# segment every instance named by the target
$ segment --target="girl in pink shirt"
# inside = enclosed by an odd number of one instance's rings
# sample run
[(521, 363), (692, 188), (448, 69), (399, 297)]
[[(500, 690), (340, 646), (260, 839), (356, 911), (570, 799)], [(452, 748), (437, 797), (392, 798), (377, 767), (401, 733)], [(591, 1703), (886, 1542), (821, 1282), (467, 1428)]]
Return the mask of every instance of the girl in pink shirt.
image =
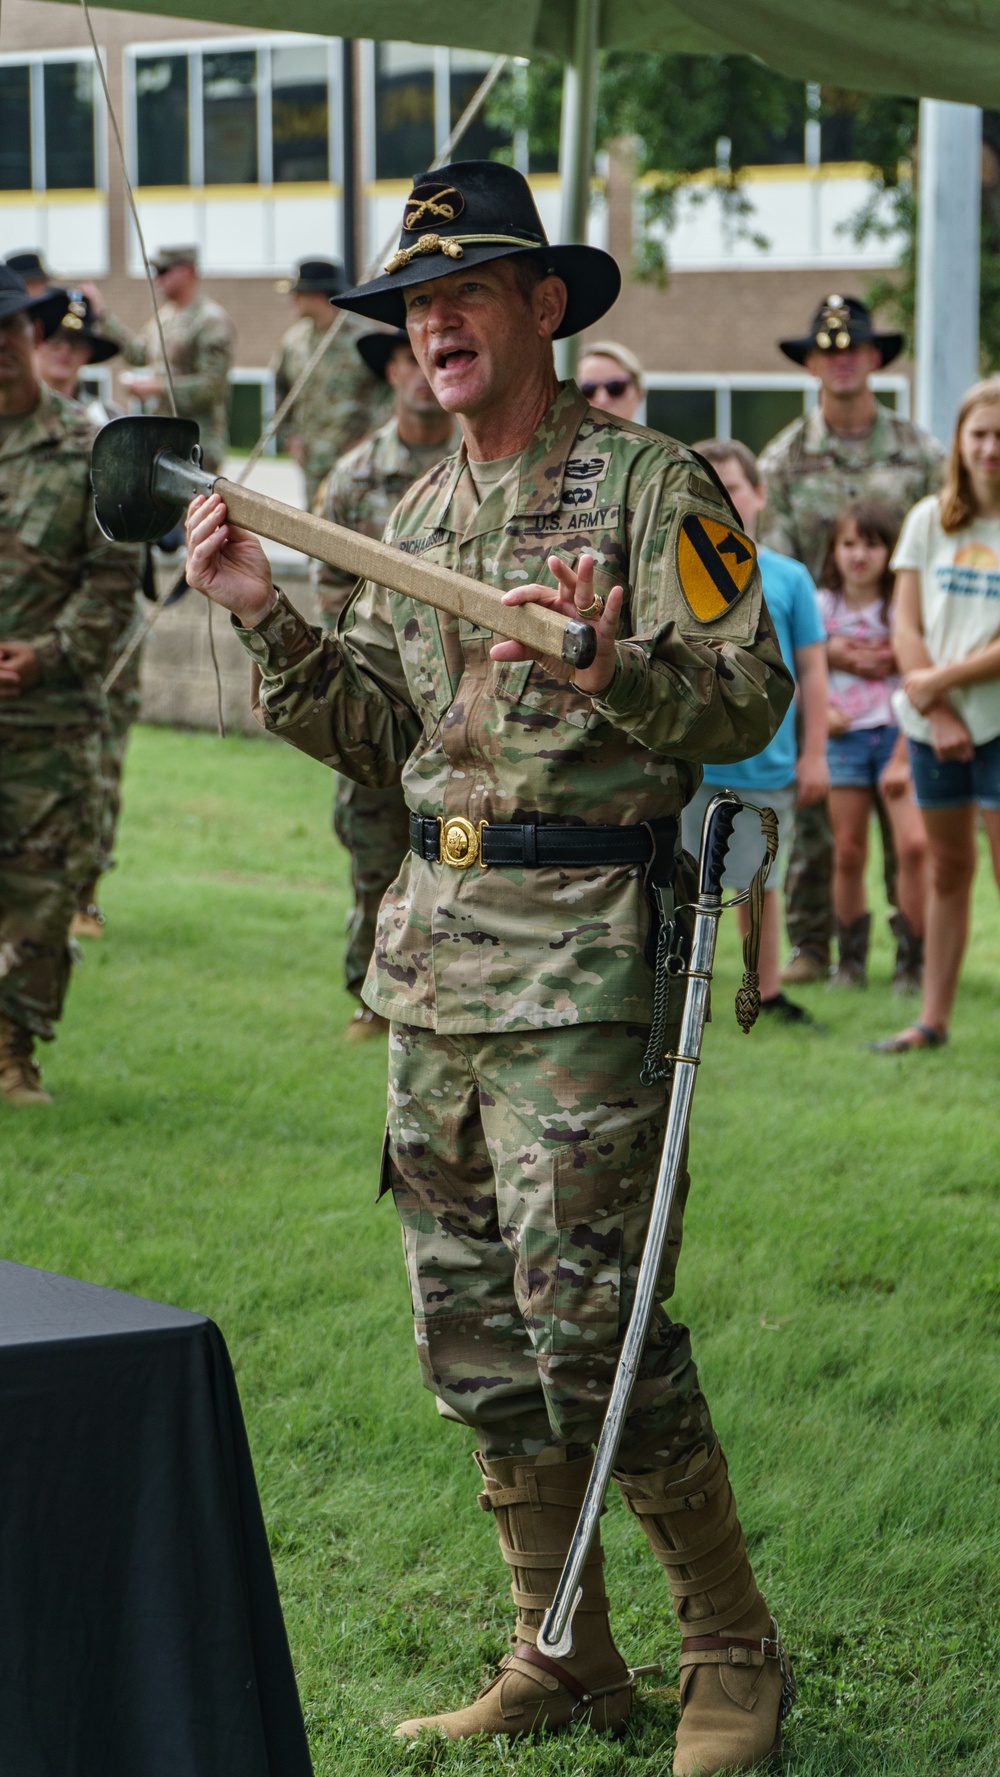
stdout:
[(891, 698), (900, 682), (891, 642), (889, 614), (893, 577), (888, 568), (898, 529), (891, 512), (872, 501), (845, 507), (835, 522), (818, 596), (826, 630), (830, 673), (828, 762), (830, 771), (830, 814), (834, 840), (833, 898), (840, 958), (830, 985), (865, 986), (871, 916), (866, 904), (864, 881), (871, 816), (881, 796), (890, 823), (897, 868), (897, 906), (889, 922), (897, 941), (904, 939), (912, 964), (905, 983), (913, 992), (919, 988), (924, 909), (924, 830), (912, 792), (905, 746), (894, 719)]

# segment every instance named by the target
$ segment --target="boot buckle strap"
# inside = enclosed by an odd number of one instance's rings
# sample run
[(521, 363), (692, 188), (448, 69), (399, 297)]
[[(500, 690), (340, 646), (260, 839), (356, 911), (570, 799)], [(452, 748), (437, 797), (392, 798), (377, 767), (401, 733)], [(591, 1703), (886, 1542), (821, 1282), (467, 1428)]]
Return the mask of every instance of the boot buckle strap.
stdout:
[[(777, 1636), (756, 1638), (721, 1635), (684, 1637), (681, 1646), (682, 1663), (727, 1663), (733, 1666), (746, 1666), (763, 1664), (768, 1659), (783, 1661), (783, 1647)], [(704, 1662), (698, 1656), (710, 1656)]]

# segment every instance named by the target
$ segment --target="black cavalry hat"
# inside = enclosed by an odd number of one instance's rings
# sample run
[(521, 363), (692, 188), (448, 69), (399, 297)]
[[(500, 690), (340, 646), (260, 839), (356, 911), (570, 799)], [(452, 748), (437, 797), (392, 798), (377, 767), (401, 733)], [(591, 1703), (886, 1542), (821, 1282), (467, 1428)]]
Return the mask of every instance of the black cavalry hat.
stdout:
[(402, 328), (391, 332), (380, 330), (362, 335), (355, 342), (358, 351), (366, 366), (378, 377), (385, 381), (386, 367), (396, 349), (402, 345), (410, 349), (409, 335)]
[(0, 264), (0, 320), (19, 312), (25, 312), (42, 323), (44, 337), (48, 338), (56, 331), (68, 306), (68, 297), (66, 291), (61, 289), (50, 289), (35, 297), (30, 296), (22, 277), (4, 264)]
[(778, 342), (782, 353), (802, 366), (808, 353), (816, 349), (822, 352), (842, 350), (865, 343), (873, 344), (881, 353), (883, 367), (895, 359), (903, 348), (903, 334), (878, 332), (873, 326), (871, 312), (867, 306), (855, 297), (830, 294), (817, 310), (808, 335)]
[(566, 314), (554, 338), (570, 336), (593, 323), (609, 309), (618, 296), (622, 279), (616, 262), (608, 253), (585, 244), (549, 245), (526, 178), (515, 169), (490, 161), (465, 161), (418, 175), (405, 202), (399, 249), (387, 262), (384, 274), (333, 298), (336, 305), (400, 328), (405, 322), (404, 288), (502, 257), (529, 253), (566, 282), (568, 296)]
[(90, 346), (90, 363), (100, 363), (106, 361), (117, 354), (120, 347), (97, 330), (96, 319), (91, 302), (80, 289), (68, 288), (61, 292), (67, 299), (66, 310), (56, 330), (65, 332), (75, 340)]
[(7, 255), (4, 260), (5, 265), (23, 278), (41, 279), (50, 280), (50, 274), (44, 264), (40, 252), (36, 250), (25, 250)]
[(279, 294), (303, 293), (324, 294), (332, 299), (347, 288), (347, 282), (343, 267), (339, 263), (326, 260), (303, 260), (297, 263), (295, 277), (278, 280), (275, 287)]

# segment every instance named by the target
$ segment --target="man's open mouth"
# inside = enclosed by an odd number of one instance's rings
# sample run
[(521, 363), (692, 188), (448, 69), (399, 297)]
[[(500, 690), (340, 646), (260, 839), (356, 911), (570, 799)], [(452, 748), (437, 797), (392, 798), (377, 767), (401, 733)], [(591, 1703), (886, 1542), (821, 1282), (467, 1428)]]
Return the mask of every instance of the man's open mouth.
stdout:
[(447, 370), (464, 368), (470, 365), (478, 355), (475, 351), (467, 347), (440, 347), (433, 352), (433, 361), (435, 368)]

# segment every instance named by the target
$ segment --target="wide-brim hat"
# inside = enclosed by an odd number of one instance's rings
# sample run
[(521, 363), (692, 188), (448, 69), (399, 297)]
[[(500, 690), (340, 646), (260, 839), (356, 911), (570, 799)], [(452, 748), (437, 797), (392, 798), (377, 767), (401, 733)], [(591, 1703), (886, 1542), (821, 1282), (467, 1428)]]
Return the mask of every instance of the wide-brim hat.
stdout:
[(120, 348), (115, 342), (102, 335), (96, 328), (96, 319), (92, 305), (83, 292), (77, 289), (68, 289), (63, 292), (67, 299), (66, 309), (54, 332), (63, 331), (76, 341), (86, 343), (90, 348), (90, 363), (105, 362), (118, 353)]
[(817, 310), (809, 333), (802, 337), (778, 341), (780, 350), (794, 362), (803, 366), (808, 354), (817, 349), (822, 352), (844, 350), (865, 343), (874, 345), (881, 353), (883, 367), (895, 359), (903, 348), (904, 336), (897, 332), (880, 332), (873, 326), (871, 312), (865, 304), (855, 297), (830, 294)]
[(55, 288), (32, 297), (20, 275), (5, 265), (0, 265), (0, 320), (19, 312), (25, 312), (42, 323), (44, 337), (48, 338), (57, 330), (68, 305), (68, 296), (65, 290)]
[(597, 321), (614, 304), (622, 283), (617, 262), (605, 251), (585, 244), (549, 245), (527, 181), (518, 170), (492, 161), (465, 161), (417, 176), (405, 202), (399, 246), (380, 276), (332, 298), (336, 305), (401, 329), (406, 320), (404, 288), (504, 257), (529, 254), (567, 284), (567, 310), (554, 338), (568, 337)]
[(281, 279), (276, 282), (275, 289), (280, 294), (290, 294), (301, 293), (326, 295), (332, 298), (348, 288), (344, 268), (337, 262), (322, 260), (303, 260), (298, 263), (294, 277)]
[(360, 356), (370, 371), (380, 379), (385, 380), (386, 368), (394, 352), (401, 346), (411, 349), (408, 335), (404, 329), (397, 329), (391, 332), (379, 330), (360, 336), (355, 343)]
[(6, 255), (3, 261), (7, 266), (23, 278), (42, 279), (49, 281), (50, 275), (38, 250), (24, 250)]

